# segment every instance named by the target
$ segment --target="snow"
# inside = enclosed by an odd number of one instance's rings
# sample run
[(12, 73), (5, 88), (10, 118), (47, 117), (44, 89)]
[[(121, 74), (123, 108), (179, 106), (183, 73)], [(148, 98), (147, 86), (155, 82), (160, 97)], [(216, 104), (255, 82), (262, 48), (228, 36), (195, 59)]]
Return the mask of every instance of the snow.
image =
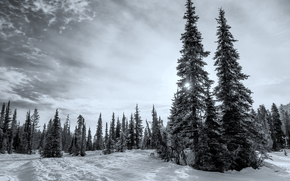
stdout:
[(188, 180), (207, 181), (215, 180), (216, 181), (230, 181), (235, 180), (240, 181), (244, 180), (253, 181), (259, 180), (268, 181), (277, 180), (282, 181), (290, 180), (290, 157), (285, 155), (281, 152), (270, 153), (272, 160), (266, 160), (265, 165), (261, 169), (257, 170), (250, 168), (246, 168), (239, 172), (235, 171), (229, 171), (225, 173), (208, 172), (195, 170), (188, 166), (182, 166), (169, 162), (164, 162), (157, 158), (150, 156), (153, 150), (131, 150), (124, 153), (115, 153), (108, 155), (101, 154), (101, 151), (89, 151), (85, 157), (73, 157), (66, 154), (61, 158), (40, 158), (39, 154), (29, 155), (15, 154), (7, 155), (9, 154), (0, 155), (0, 180), (4, 181), (8, 180), (12, 181), (25, 180), (29, 181), (38, 180), (36, 181), (56, 180), (63, 181), (88, 180), (111, 181), (116, 180), (120, 181), (124, 180), (129, 181), (155, 180), (160, 181), (184, 181)]

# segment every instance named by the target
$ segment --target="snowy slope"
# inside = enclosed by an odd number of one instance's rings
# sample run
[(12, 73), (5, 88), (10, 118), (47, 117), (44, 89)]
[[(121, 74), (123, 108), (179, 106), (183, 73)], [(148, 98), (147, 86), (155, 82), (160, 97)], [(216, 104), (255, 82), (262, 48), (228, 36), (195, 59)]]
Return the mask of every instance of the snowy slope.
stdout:
[(282, 181), (290, 180), (290, 158), (283, 155), (283, 153), (273, 153), (271, 154), (273, 161), (267, 159), (266, 167), (263, 167), (259, 170), (254, 170), (250, 168), (245, 169), (240, 172), (232, 171), (224, 173), (219, 173), (198, 171), (193, 169), (188, 166), (180, 166), (172, 163), (164, 162), (158, 159), (148, 156), (153, 150), (132, 150), (125, 153), (116, 153), (109, 155), (101, 155), (100, 151), (87, 152), (87, 156), (83, 157), (73, 157), (66, 155), (62, 158), (49, 158), (39, 159), (39, 155), (23, 155), (17, 154), (7, 155), (0, 155), (0, 181), (11, 180), (25, 180), (29, 181), (36, 180), (63, 180), (67, 181), (82, 180), (98, 180), (102, 181), (117, 180), (135, 181), (148, 180), (166, 181), (193, 180), (205, 181), (216, 180), (224, 181), (241, 180), (252, 180), (250, 181), (261, 180), (265, 181), (276, 180)]

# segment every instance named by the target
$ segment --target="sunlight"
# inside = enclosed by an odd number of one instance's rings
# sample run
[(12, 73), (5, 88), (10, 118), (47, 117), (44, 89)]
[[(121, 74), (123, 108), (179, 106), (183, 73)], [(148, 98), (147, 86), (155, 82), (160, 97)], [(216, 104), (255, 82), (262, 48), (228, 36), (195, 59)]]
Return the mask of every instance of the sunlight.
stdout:
[(190, 84), (189, 83), (185, 83), (184, 87), (188, 89), (190, 88)]

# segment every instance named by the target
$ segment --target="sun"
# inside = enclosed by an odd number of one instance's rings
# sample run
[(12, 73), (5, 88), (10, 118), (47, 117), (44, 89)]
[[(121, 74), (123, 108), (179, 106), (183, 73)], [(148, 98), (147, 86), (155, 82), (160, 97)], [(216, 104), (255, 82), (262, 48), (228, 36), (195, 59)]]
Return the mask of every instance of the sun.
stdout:
[(184, 87), (188, 89), (190, 88), (190, 84), (189, 83), (185, 83)]

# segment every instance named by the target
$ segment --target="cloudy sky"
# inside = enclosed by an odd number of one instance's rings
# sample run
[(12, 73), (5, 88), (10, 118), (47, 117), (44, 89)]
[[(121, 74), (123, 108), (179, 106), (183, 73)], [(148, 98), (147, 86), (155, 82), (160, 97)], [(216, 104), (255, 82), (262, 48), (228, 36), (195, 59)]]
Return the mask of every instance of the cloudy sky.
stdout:
[[(42, 125), (54, 116), (55, 109), (59, 109), (62, 122), (68, 113), (74, 126), (78, 115), (82, 114), (86, 120), (88, 126), (95, 130), (98, 117), (101, 112), (104, 122), (111, 120), (112, 112), (121, 117), (124, 112), (128, 118), (138, 103), (142, 119), (151, 120), (151, 111), (154, 103), (158, 114), (166, 122), (171, 104), (173, 95), (176, 90), (176, 67), (182, 45), (180, 41), (181, 34), (184, 30), (185, 20), (183, 20), (185, 0), (141, 0), (137, 1), (127, 0), (70, 0), (70, 2), (41, 0), (29, 0), (21, 1), (5, 0), (0, 2), (0, 104), (11, 100), (12, 109), (18, 108), (18, 121), (24, 122), (26, 111), (38, 108), (40, 115), (40, 124)], [(202, 33), (204, 48), (212, 54), (205, 60), (208, 64), (205, 69), (210, 73), (210, 79), (216, 80), (214, 62), (212, 58), (216, 49), (216, 19), (218, 15), (218, 9), (222, 7), (225, 11), (228, 24), (232, 27), (231, 32), (238, 41), (235, 45), (240, 54), (240, 63), (243, 68), (243, 72), (251, 76), (244, 84), (253, 91), (254, 108), (261, 104), (265, 104), (268, 109), (274, 101), (277, 105), (290, 103), (290, 75), (289, 71), (290, 63), (290, 0), (268, 0), (258, 1), (244, 0), (243, 2), (231, 0), (195, 0), (196, 12), (199, 16), (198, 29)]]

